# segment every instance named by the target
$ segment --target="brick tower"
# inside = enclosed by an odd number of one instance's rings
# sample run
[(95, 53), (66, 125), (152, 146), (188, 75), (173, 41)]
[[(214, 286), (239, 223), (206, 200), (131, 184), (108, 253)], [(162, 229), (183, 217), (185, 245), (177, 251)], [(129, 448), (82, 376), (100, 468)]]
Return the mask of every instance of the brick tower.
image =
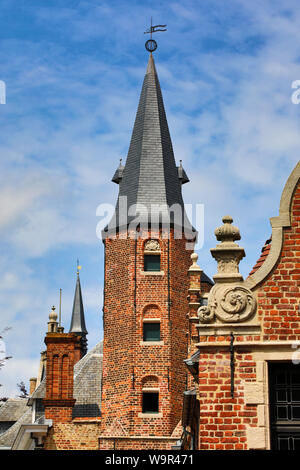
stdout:
[(81, 289), (79, 271), (77, 271), (77, 276), (70, 329), (69, 333), (63, 333), (64, 328), (57, 322), (57, 316), (54, 306), (49, 316), (48, 329), (45, 339), (45, 343), (47, 347), (46, 358), (46, 393), (43, 402), (45, 409), (45, 415), (46, 419), (52, 419), (55, 428), (56, 423), (68, 423), (72, 422), (72, 414), (75, 401), (73, 395), (74, 365), (87, 353), (87, 343), (86, 336), (88, 332), (85, 325), (85, 321)]
[(45, 409), (45, 419), (52, 419), (55, 427), (56, 423), (72, 422), (72, 412), (75, 401), (73, 397), (73, 373), (74, 365), (81, 356), (81, 350), (80, 337), (74, 333), (68, 333), (58, 332), (57, 315), (54, 306), (49, 316), (48, 328), (48, 332), (45, 338), (45, 343), (47, 347), (47, 352), (46, 393), (43, 402)]
[(170, 449), (181, 434), (180, 426), (182, 397), (186, 384), (186, 371), (183, 361), (186, 356), (188, 325), (187, 315), (188, 307), (187, 301), (188, 287), (187, 272), (190, 266), (190, 258), (196, 233), (185, 214), (181, 189), (181, 185), (189, 181), (181, 164), (176, 167), (162, 96), (153, 58), (150, 54), (125, 167), (121, 163), (112, 180), (119, 185), (119, 195), (114, 216), (103, 232), (103, 240), (105, 248), (105, 278), (103, 320), (104, 333), (103, 363), (100, 449)]

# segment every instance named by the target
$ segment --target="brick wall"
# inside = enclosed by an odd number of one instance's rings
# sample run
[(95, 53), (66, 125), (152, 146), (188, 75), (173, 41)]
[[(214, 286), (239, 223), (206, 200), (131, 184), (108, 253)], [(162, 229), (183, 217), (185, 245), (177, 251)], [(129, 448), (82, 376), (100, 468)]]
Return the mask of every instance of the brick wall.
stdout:
[(257, 290), (258, 300), (258, 314), (263, 326), (263, 340), (293, 340), (300, 339), (300, 324), (299, 311), (300, 293), (299, 289), (300, 271), (300, 188), (299, 183), (292, 202), (291, 213), (291, 228), (283, 228), (284, 232), (283, 246), (280, 259), (272, 272), (264, 282)]
[(54, 420), (52, 422), (71, 422), (72, 418), (72, 411), (75, 401), (73, 398), (73, 385), (74, 365), (78, 356), (78, 349), (80, 349), (80, 338), (72, 333), (67, 334), (59, 333), (47, 333), (45, 340), (47, 346), (46, 383), (46, 394), (43, 402), (45, 409), (45, 418)]
[(47, 436), (44, 441), (44, 450), (99, 450), (99, 442), (98, 438), (100, 426), (99, 423), (64, 423), (55, 423), (49, 431)]
[[(300, 249), (300, 188), (298, 180), (291, 198), (290, 209), (290, 225), (282, 228), (283, 234), (282, 245), (279, 258), (265, 278), (253, 288), (253, 293), (257, 300), (257, 310), (253, 318), (242, 328), (229, 327), (220, 322), (216, 328), (201, 324), (199, 339), (195, 334), (195, 321), (190, 325), (191, 337), (191, 350), (189, 355), (198, 350), (200, 350), (197, 404), (188, 426), (197, 438), (196, 445), (198, 449), (224, 450), (243, 449), (265, 449), (270, 447), (269, 391), (268, 380), (268, 363), (285, 361), (291, 363), (293, 355), (293, 342), (300, 339), (300, 317), (299, 312), (300, 290), (300, 265), (299, 261)], [(231, 377), (230, 328), (234, 331), (234, 397), (231, 396)], [(196, 384), (190, 377), (190, 387)]]
[[(257, 426), (257, 410), (256, 406), (246, 405), (244, 399), (244, 382), (256, 382), (256, 364), (253, 360), (252, 355), (247, 351), (239, 351), (235, 358), (234, 398), (231, 395), (231, 385), (230, 354), (227, 348), (214, 348), (212, 352), (208, 352), (201, 354), (199, 368), (199, 398), (200, 414), (199, 437), (198, 448), (206, 450), (238, 450), (247, 449), (247, 425), (253, 426)], [(229, 336), (226, 341), (230, 342)]]
[[(185, 387), (186, 371), (183, 362), (187, 352), (187, 341), (188, 321), (186, 315), (188, 310), (187, 297), (188, 280), (186, 275), (190, 262), (190, 251), (185, 250), (185, 240), (175, 239), (172, 231), (170, 241), (164, 238), (158, 233), (141, 233), (139, 240), (117, 238), (105, 240), (106, 259), (105, 276), (104, 330), (102, 395), (102, 435), (116, 435), (116, 430), (120, 433), (143, 436), (170, 436), (181, 418), (182, 396)], [(144, 242), (150, 238), (159, 240), (161, 252), (161, 273), (144, 273)], [(155, 416), (142, 416), (142, 392), (147, 383), (147, 389), (153, 387), (159, 390), (159, 414)], [(143, 319), (159, 318), (161, 327), (161, 341), (156, 344), (143, 342)], [(130, 443), (122, 444), (130, 447)], [(169, 295), (171, 303), (169, 307)]]

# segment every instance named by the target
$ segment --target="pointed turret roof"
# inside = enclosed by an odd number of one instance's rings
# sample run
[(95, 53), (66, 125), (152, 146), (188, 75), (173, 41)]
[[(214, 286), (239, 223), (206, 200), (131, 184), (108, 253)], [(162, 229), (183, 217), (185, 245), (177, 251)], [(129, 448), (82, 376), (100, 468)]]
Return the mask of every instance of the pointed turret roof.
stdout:
[(80, 282), (79, 271), (77, 271), (77, 276), (75, 292), (74, 298), (72, 315), (70, 328), (69, 332), (84, 335), (88, 333), (86, 328), (85, 321), (84, 311), (82, 298), (81, 287)]
[[(120, 165), (113, 178), (113, 182), (120, 184), (119, 195), (114, 216), (105, 231), (126, 226), (135, 218), (137, 214), (142, 215), (149, 221), (149, 215), (154, 204), (165, 208), (162, 212), (170, 214), (171, 223), (173, 216), (168, 209), (175, 204), (181, 206), (183, 215), (180, 224), (192, 228), (185, 214), (181, 189), (181, 185), (189, 181), (181, 165), (177, 168), (175, 160), (161, 90), (152, 53), (150, 55), (142, 89), (128, 153), (125, 166)], [(146, 208), (143, 212), (140, 208), (130, 212), (130, 217), (121, 209), (125, 195), (128, 209), (134, 205), (142, 205)]]

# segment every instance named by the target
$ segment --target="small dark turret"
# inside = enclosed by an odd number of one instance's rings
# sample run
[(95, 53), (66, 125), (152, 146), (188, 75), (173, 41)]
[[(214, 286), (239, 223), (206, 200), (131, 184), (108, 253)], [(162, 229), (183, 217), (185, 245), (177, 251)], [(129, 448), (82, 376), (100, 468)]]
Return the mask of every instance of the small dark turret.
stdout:
[(72, 315), (70, 328), (69, 333), (75, 333), (81, 337), (82, 355), (83, 357), (87, 351), (87, 341), (86, 336), (88, 333), (87, 329), (86, 329), (84, 312), (79, 274), (79, 270), (77, 270), (77, 278), (74, 298)]
[(121, 181), (123, 176), (124, 166), (123, 164), (122, 166), (122, 157), (120, 160), (120, 163), (117, 169), (114, 174), (113, 179), (112, 177), (112, 182), (117, 183), (115, 184), (120, 184)]

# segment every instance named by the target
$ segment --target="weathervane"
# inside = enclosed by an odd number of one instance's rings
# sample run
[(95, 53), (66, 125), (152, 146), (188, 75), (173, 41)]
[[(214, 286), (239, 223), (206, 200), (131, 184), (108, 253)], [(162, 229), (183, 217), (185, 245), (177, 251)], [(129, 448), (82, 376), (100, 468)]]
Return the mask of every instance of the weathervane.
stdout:
[(82, 268), (81, 264), (80, 266), (79, 263), (79, 259), (77, 259), (77, 273), (79, 276), (79, 270), (83, 269)]
[(152, 23), (152, 16), (151, 18), (151, 25), (149, 29), (150, 30), (145, 31), (144, 34), (150, 34), (150, 39), (146, 41), (145, 46), (147, 51), (148, 51), (151, 53), (157, 49), (157, 42), (153, 39), (152, 38), (152, 33), (158, 32), (161, 31), (167, 31), (167, 29), (157, 29), (160, 28), (166, 28), (166, 25), (157, 25), (153, 26)]

